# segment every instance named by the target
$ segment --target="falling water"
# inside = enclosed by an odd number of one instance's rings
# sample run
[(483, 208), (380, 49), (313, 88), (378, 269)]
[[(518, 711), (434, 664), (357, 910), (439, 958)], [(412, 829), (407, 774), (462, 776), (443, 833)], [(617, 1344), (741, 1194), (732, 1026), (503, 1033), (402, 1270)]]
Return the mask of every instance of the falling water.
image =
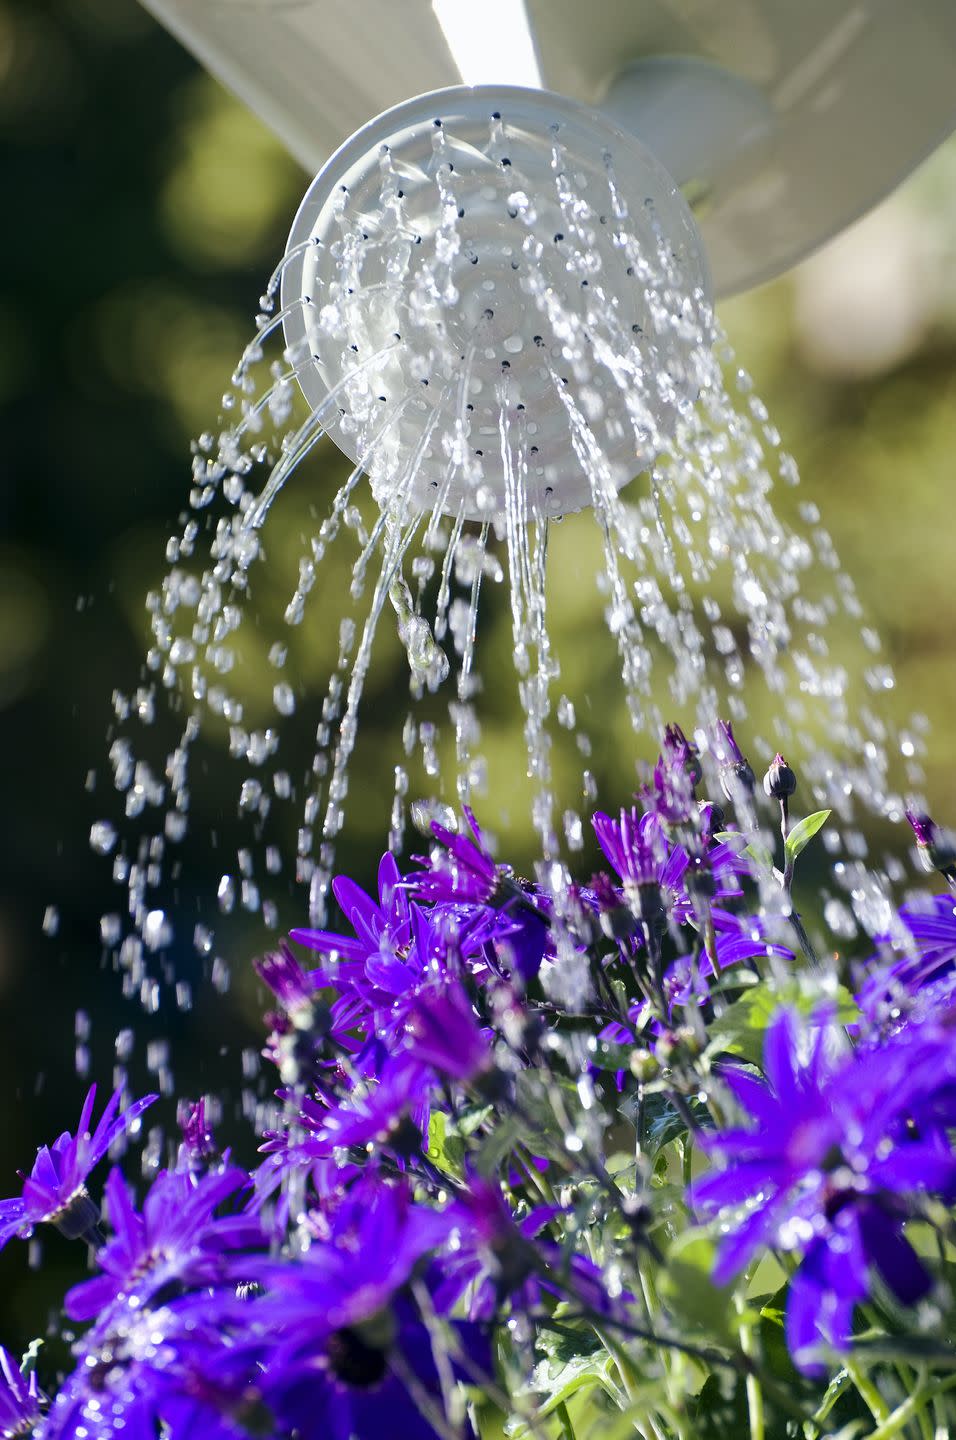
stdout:
[[(785, 748), (815, 801), (840, 817), (831, 842), (855, 859), (841, 883), (860, 892), (858, 919), (874, 928), (880, 892), (863, 884), (860, 808), (894, 819), (902, 808), (887, 755), (903, 750), (908, 786), (919, 785), (920, 727), (897, 737), (880, 706), (895, 682), (815, 507), (806, 502), (785, 522), (774, 508), (774, 490), (797, 485), (797, 468), (710, 312), (703, 262), (666, 176), (658, 200), (634, 190), (628, 162), (601, 143), (584, 159), (568, 153), (559, 125), (538, 135), (495, 114), (463, 138), (435, 118), (414, 162), (384, 143), (355, 185), (336, 192), (323, 234), (293, 243), (263, 295), (255, 330), (223, 398), (223, 428), (195, 442), (188, 512), (167, 547), (167, 575), (147, 600), (152, 639), (139, 685), (115, 696), (109, 758), (120, 806), (94, 823), (89, 842), (109, 860), (125, 901), (102, 919), (102, 940), (122, 972), (124, 991), (155, 1011), (166, 988), (186, 1007), (192, 986), (165, 961), (174, 938), (177, 869), (204, 766), (227, 750), (249, 842), (224, 856), (208, 834), (209, 903), (191, 927), (201, 975), (221, 989), (230, 981), (218, 918), (235, 910), (274, 929), (291, 859), (278, 844), (277, 811), (299, 807), (294, 877), (312, 923), (324, 921), (337, 839), (347, 821), (354, 753), (377, 635), (407, 652), (410, 702), (396, 719), (390, 846), (469, 801), (480, 806), (488, 775), (483, 746), (489, 688), (513, 683), (525, 718), (522, 762), (547, 887), (560, 891), (571, 855), (583, 847), (587, 812), (600, 797), (586, 704), (549, 631), (549, 608), (562, 588), (587, 582), (556, 567), (557, 526), (601, 543), (597, 575), (607, 633), (586, 637), (594, 653), (615, 657), (635, 754), (650, 753), (665, 720), (677, 715), (705, 752), (718, 713), (748, 723), (762, 751)], [(268, 717), (243, 699), (243, 644), (258, 644), (256, 588), (275, 584), (269, 519), (293, 488), (308, 487), (317, 445), (330, 433), (356, 462), (334, 496), (313, 495), (317, 524), (303, 545), (283, 622), (266, 640), (274, 680)], [(320, 713), (303, 714), (288, 661), (290, 632), (301, 625), (337, 636)], [(481, 631), (488, 591), (505, 589), (510, 604), (513, 679), (482, 669)], [(350, 548), (350, 591), (330, 595), (321, 581), (331, 547)], [(290, 773), (285, 754), (290, 732), (314, 728), (314, 752), (306, 775)], [(842, 618), (860, 635), (861, 651), (851, 665), (830, 644)], [(158, 716), (177, 727), (172, 749), (156, 739)], [(555, 782), (557, 752), (574, 788)]]

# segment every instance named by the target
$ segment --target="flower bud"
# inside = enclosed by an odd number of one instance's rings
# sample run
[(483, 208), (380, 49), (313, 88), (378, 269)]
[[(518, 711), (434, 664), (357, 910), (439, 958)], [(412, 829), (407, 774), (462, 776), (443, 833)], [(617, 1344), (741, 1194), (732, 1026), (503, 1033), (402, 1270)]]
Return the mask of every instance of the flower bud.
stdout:
[(690, 853), (683, 879), (685, 887), (691, 898), (706, 901), (712, 900), (716, 892), (716, 880), (710, 868), (708, 855)]
[(723, 808), (715, 802), (706, 799), (698, 801), (699, 824), (701, 832), (708, 839), (726, 828), (726, 817)]
[(683, 767), (692, 788), (699, 784), (702, 778), (702, 769), (697, 745), (687, 739), (680, 726), (675, 723), (665, 725), (663, 745), (663, 756), (672, 763), (678, 763)]
[(739, 795), (741, 791), (751, 795), (754, 791), (756, 782), (753, 770), (747, 761), (743, 760), (739, 762), (731, 762), (721, 768), (719, 775), (721, 790), (726, 800), (732, 803)]
[(84, 1187), (80, 1187), (65, 1205), (53, 1213), (50, 1219), (57, 1229), (68, 1239), (86, 1239), (91, 1242), (98, 1240), (102, 1244), (102, 1237), (97, 1235), (100, 1216), (99, 1209)]
[(592, 877), (591, 888), (598, 907), (598, 918), (601, 931), (611, 940), (622, 940), (633, 934), (637, 927), (637, 920), (606, 873), (602, 872)]
[(714, 754), (719, 766), (719, 779), (723, 796), (730, 802), (734, 802), (744, 792), (747, 796), (753, 793), (756, 784), (754, 773), (742, 752), (734, 736), (731, 721), (718, 720), (714, 740)]
[(949, 878), (956, 878), (956, 846), (951, 835), (937, 826), (928, 814), (907, 809), (905, 815), (914, 833), (921, 863), (927, 872), (937, 871)]
[(658, 1075), (660, 1067), (657, 1059), (649, 1050), (641, 1048), (632, 1051), (629, 1058), (629, 1067), (634, 1077), (643, 1083), (651, 1082)]
[(665, 917), (665, 910), (661, 888), (657, 881), (647, 881), (641, 884), (625, 884), (625, 894), (632, 915), (647, 925), (654, 925)]
[(770, 798), (780, 801), (787, 800), (794, 794), (797, 782), (795, 773), (781, 754), (777, 752), (763, 779), (763, 787), (766, 795)]

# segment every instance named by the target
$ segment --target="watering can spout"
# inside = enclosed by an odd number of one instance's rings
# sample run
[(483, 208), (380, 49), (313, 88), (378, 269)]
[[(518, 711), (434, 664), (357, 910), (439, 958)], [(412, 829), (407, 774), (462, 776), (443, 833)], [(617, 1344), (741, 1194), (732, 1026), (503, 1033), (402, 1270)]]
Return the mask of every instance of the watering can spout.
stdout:
[(671, 0), (603, 0), (597, 7), (574, 0), (401, 0), (188, 0), (142, 1), (217, 76), (268, 123), (311, 174), (317, 171), (340, 144), (373, 116), (418, 94), (466, 83), (538, 86), (608, 113), (652, 150), (681, 185), (697, 214), (718, 296), (747, 288), (786, 269), (880, 200), (956, 126), (956, 9), (951, 0), (907, 0), (906, 5), (859, 0), (700, 0), (692, 6), (675, 6)]

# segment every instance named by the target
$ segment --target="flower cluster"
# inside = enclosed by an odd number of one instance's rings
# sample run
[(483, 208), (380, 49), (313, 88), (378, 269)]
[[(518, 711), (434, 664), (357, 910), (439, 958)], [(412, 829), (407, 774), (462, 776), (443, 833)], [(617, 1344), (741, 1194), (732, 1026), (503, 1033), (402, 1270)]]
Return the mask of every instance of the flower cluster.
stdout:
[[(603, 868), (581, 885), (552, 863), (528, 881), (500, 863), (470, 810), (459, 832), (435, 823), (430, 848), (404, 871), (391, 853), (382, 857), (375, 896), (343, 876), (332, 884), (342, 926), (299, 929), (255, 967), (271, 998), (264, 1052), (279, 1074), (272, 1118), (253, 1166), (220, 1151), (203, 1103), (180, 1107), (181, 1140), (140, 1198), (115, 1166), (94, 1199), (94, 1170), (136, 1131), (150, 1095), (123, 1109), (117, 1092), (94, 1128), (91, 1090), (76, 1128), (41, 1150), (19, 1196), (0, 1202), (0, 1243), (48, 1224), (87, 1247), (94, 1270), (64, 1297), (76, 1365), (44, 1394), (33, 1370), (0, 1350), (0, 1432), (61, 1440), (145, 1436), (327, 1440), (457, 1440), (498, 1433), (504, 1417), (519, 1435), (688, 1437), (717, 1395), (740, 1393), (753, 1434), (785, 1433), (795, 1411), (808, 1435), (823, 1436), (816, 1413), (860, 1431), (852, 1384), (831, 1380), (852, 1350), (861, 1405), (882, 1425), (914, 1348), (894, 1353), (894, 1336), (919, 1330), (920, 1395), (939, 1410), (953, 1356), (945, 1328), (956, 1183), (956, 916), (952, 894), (905, 906), (862, 969), (848, 958), (820, 967), (793, 898), (795, 863), (827, 812), (789, 821), (798, 776), (777, 753), (761, 787), (785, 848), (779, 869), (758, 813), (765, 801), (729, 724), (692, 743), (673, 725), (635, 806), (592, 817)], [(951, 861), (939, 834), (918, 816), (917, 840), (948, 880)], [(776, 1327), (802, 1380), (788, 1379), (791, 1414), (775, 1409), (782, 1388)], [(723, 791), (720, 805), (700, 793), (706, 780)]]

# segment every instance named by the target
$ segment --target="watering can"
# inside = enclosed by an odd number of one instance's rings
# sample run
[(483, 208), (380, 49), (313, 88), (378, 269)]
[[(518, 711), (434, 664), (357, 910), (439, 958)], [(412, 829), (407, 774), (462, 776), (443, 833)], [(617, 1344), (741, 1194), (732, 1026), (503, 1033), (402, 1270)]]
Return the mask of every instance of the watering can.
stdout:
[(142, 0), (208, 69), (265, 121), (312, 174), (344, 140), (373, 116), (418, 94), (461, 84), (541, 87), (605, 113), (641, 140), (679, 184), (696, 217), (718, 296), (740, 291), (778, 275), (873, 206), (931, 152), (956, 125), (956, 5), (946, 0), (594, 0), (259, 0)]

